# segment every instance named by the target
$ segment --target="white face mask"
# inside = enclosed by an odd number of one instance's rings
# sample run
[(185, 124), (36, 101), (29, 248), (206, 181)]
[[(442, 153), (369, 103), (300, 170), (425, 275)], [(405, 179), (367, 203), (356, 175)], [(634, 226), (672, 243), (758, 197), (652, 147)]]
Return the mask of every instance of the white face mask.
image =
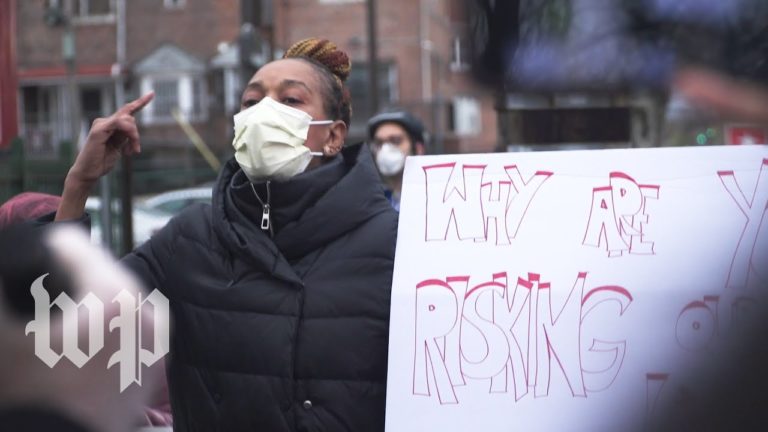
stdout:
[(235, 115), (234, 120), (235, 137), (233, 143), (235, 158), (248, 178), (253, 182), (265, 180), (285, 180), (305, 171), (313, 156), (323, 156), (322, 152), (312, 152), (305, 146), (310, 125), (331, 125), (333, 120), (313, 121), (310, 115), (302, 111), (280, 103), (266, 96), (257, 104)]
[(376, 162), (380, 173), (384, 176), (393, 176), (400, 173), (403, 170), (406, 156), (400, 149), (399, 147), (389, 143), (384, 143), (378, 151), (376, 155)]

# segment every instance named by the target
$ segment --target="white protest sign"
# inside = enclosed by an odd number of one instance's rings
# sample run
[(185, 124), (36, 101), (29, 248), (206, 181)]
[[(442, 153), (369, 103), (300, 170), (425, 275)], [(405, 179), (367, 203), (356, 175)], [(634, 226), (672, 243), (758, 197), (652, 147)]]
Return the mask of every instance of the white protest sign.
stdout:
[(678, 148), (432, 156), (407, 159), (404, 181), (392, 295), (386, 423), (388, 431), (549, 431), (622, 430), (631, 412), (652, 416), (657, 407), (669, 400), (679, 372), (710, 353), (719, 340), (734, 337), (757, 303), (767, 281), (768, 237), (763, 221), (768, 199), (768, 147), (734, 147)]

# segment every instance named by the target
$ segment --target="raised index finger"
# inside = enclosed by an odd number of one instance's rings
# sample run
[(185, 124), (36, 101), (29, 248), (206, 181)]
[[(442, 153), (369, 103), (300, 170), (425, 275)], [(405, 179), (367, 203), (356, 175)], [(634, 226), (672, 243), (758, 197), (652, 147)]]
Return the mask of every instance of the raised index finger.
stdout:
[(128, 114), (133, 115), (145, 107), (149, 102), (153, 100), (155, 94), (154, 92), (150, 92), (133, 101), (128, 103), (121, 108), (116, 112), (119, 114)]

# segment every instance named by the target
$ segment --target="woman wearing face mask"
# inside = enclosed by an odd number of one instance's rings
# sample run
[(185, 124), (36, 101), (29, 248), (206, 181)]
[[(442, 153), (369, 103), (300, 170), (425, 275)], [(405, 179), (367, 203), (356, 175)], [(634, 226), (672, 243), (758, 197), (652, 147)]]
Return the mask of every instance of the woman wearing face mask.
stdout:
[(385, 192), (393, 208), (398, 211), (400, 210), (400, 199), (402, 187), (403, 173), (406, 157), (412, 155), (423, 155), (425, 151), (424, 126), (420, 120), (408, 112), (404, 111), (394, 111), (381, 113), (369, 119), (368, 124), (370, 144), (376, 161), (377, 167), (387, 187)]
[[(329, 41), (312, 39), (299, 42), (289, 49), (284, 58), (265, 65), (252, 77), (243, 95), (241, 112), (235, 116), (234, 157), (223, 168), (214, 191), (212, 206), (202, 205), (189, 208), (145, 244), (123, 259), (123, 263), (139, 275), (149, 289), (158, 288), (170, 299), (173, 331), (167, 366), (175, 431), (375, 431), (384, 429), (389, 309), (397, 217), (384, 195), (369, 149), (365, 145), (344, 146), (351, 114), (350, 100), (343, 83), (350, 71), (350, 60)], [(95, 181), (112, 168), (119, 152), (132, 153), (140, 150), (133, 114), (152, 99), (150, 94), (124, 107), (111, 117), (95, 121), (85, 147), (67, 177), (63, 199), (55, 220), (77, 219), (83, 215), (84, 201)]]

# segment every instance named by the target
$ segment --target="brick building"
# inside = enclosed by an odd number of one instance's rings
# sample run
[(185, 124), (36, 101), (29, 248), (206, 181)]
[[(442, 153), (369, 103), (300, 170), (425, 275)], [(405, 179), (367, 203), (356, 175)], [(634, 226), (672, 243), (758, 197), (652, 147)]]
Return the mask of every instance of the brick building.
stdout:
[[(38, 157), (55, 156), (61, 142), (72, 138), (79, 111), (75, 106), (82, 106), (84, 117), (106, 114), (114, 107), (114, 82), (111, 75), (113, 65), (116, 61), (116, 52), (114, 14), (108, 14), (110, 10), (81, 8), (74, 12), (70, 21), (74, 42), (66, 37), (67, 29), (64, 16), (49, 12), (56, 2), (44, 0), (16, 1), (17, 33), (16, 37), (17, 69), (19, 92), (20, 134), (25, 140), (28, 153)], [(69, 64), (73, 69), (69, 71), (65, 59), (65, 51), (70, 55), (75, 52), (78, 61)], [(72, 89), (77, 95), (76, 99), (69, 97)]]
[[(469, 78), (467, 53), (461, 51), (466, 45), (462, 39), (465, 22), (460, 0), (378, 0), (377, 5), (378, 46), (380, 103), (382, 108), (401, 107), (411, 110), (424, 120), (432, 138), (430, 148), (432, 152), (448, 153), (493, 151), (497, 145), (497, 127), (493, 96), (489, 90), (480, 87)], [(368, 69), (366, 5), (365, 0), (289, 0), (274, 2), (274, 42), (279, 51), (286, 48), (294, 41), (313, 36), (325, 37), (335, 42), (350, 55), (353, 61), (353, 71), (348, 83), (353, 97), (353, 125), (350, 139), (362, 139), (365, 133), (363, 125), (372, 114), (368, 106)]]
[(234, 55), (229, 62), (222, 62), (223, 52), (235, 46), (240, 26), (240, 0), (131, 0), (126, 2), (126, 63), (130, 72), (129, 87), (130, 95), (134, 97), (154, 89), (157, 98), (141, 114), (141, 122), (146, 131), (142, 139), (146, 146), (153, 149), (154, 166), (172, 166), (179, 155), (187, 159), (201, 159), (172, 115), (173, 109), (179, 109), (202, 137), (203, 141), (223, 157), (229, 150), (230, 118), (238, 107), (239, 97), (232, 99), (240, 90), (235, 78), (239, 65)]
[[(94, 118), (111, 113), (119, 104), (152, 89), (157, 97), (139, 116), (144, 150), (138, 166), (154, 169), (200, 165), (202, 160), (172, 114), (178, 110), (220, 158), (228, 155), (231, 117), (238, 108), (243, 76), (238, 46), (243, 46), (242, 21), (252, 21), (255, 36), (245, 41), (251, 45), (250, 64), (256, 67), (273, 55), (279, 56), (293, 41), (310, 36), (328, 37), (349, 53), (355, 65), (349, 83), (354, 99), (354, 123), (349, 140), (365, 139), (364, 123), (371, 114), (367, 102), (368, 78), (365, 0), (256, 0), (243, 4), (238, 0), (28, 0), (15, 2), (19, 132), (31, 157), (56, 157), (60, 143), (81, 137)], [(389, 0), (378, 2), (379, 80), (381, 107), (405, 107), (421, 117), (430, 131), (432, 152), (474, 152), (494, 150), (497, 141), (496, 120), (492, 95), (469, 80), (460, 35), (463, 15), (457, 11), (458, 0)]]
[[(227, 89), (217, 87), (227, 72), (231, 73), (237, 66), (230, 64), (216, 65), (214, 61), (220, 54), (220, 47), (236, 41), (240, 23), (239, 0), (26, 0), (16, 2), (17, 35), (16, 40), (20, 134), (25, 140), (27, 153), (35, 157), (55, 157), (60, 143), (79, 137), (96, 117), (107, 115), (122, 103), (146, 91), (155, 90), (157, 99), (140, 116), (144, 146), (162, 160), (163, 154), (172, 155), (191, 146), (171, 115), (177, 108), (194, 126), (206, 142), (218, 149), (226, 148), (221, 137), (227, 134), (226, 114), (216, 102)], [(230, 85), (230, 94), (237, 90)], [(229, 106), (228, 115), (235, 109)]]

